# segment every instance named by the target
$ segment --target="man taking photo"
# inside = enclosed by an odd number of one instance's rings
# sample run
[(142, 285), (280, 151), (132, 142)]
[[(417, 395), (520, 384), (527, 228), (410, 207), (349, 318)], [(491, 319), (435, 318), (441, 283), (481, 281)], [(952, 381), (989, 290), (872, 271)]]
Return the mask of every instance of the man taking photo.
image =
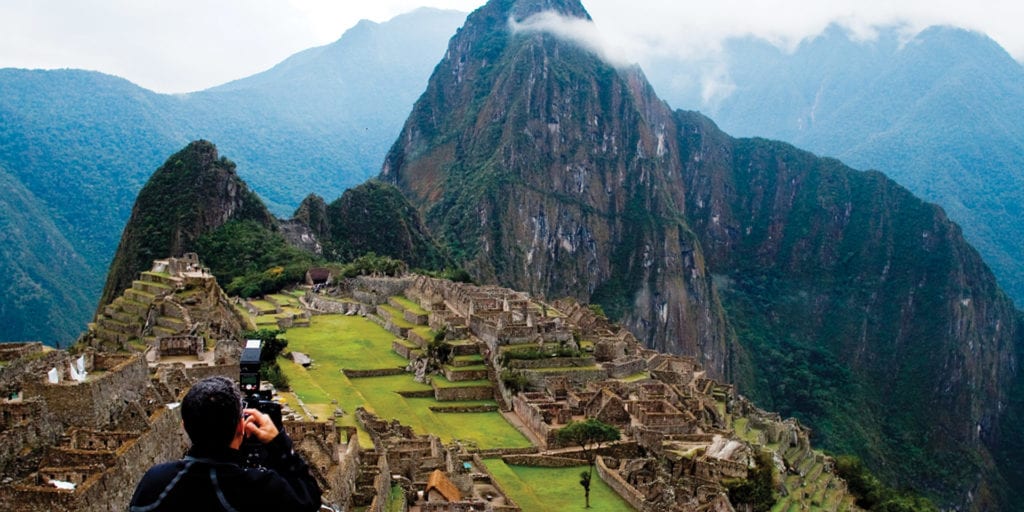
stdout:
[[(291, 441), (284, 432), (279, 432), (270, 417), (255, 409), (242, 409), (240, 393), (233, 381), (224, 377), (211, 377), (196, 383), (185, 396), (181, 405), (182, 420), (192, 445), (185, 458), (178, 461), (156, 465), (146, 472), (136, 489), (129, 507), (130, 512), (222, 510), (227, 511), (267, 510), (282, 511), (314, 511), (320, 508), (321, 490), (301, 457), (293, 452)], [(244, 468), (243, 454), (239, 450), (245, 437), (259, 440), (266, 452), (262, 468)]]

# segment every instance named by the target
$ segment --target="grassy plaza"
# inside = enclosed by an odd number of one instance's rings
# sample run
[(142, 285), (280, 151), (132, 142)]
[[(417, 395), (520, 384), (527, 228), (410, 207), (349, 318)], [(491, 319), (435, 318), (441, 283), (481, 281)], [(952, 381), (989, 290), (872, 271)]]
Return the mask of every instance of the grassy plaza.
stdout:
[(543, 510), (603, 512), (617, 512), (634, 509), (617, 494), (595, 474), (592, 480), (590, 498), (591, 508), (585, 509), (584, 492), (579, 483), (581, 472), (587, 470), (586, 466), (562, 468), (552, 468), (508, 465), (500, 459), (487, 459), (484, 463), (504, 490), (524, 511)]
[[(419, 391), (433, 389), (428, 385), (415, 382), (410, 374), (349, 379), (341, 369), (370, 370), (404, 367), (407, 361), (390, 349), (395, 336), (374, 323), (359, 316), (321, 315), (312, 318), (310, 327), (295, 327), (287, 330), (288, 350), (305, 353), (315, 361), (309, 370), (287, 360), (280, 360), (280, 366), (290, 380), (292, 390), (312, 412), (321, 418), (328, 418), (338, 406), (346, 413), (336, 421), (340, 425), (356, 426), (354, 410), (361, 405), (386, 420), (396, 418), (419, 433), (435, 433), (445, 442), (457, 439), (473, 443), (482, 449), (528, 447), (531, 443), (497, 412), (479, 413), (439, 413), (429, 410), (433, 406), (494, 405), (495, 401), (440, 402), (432, 398), (408, 398), (398, 395), (399, 391)], [(369, 447), (369, 436), (360, 431), (360, 443)]]

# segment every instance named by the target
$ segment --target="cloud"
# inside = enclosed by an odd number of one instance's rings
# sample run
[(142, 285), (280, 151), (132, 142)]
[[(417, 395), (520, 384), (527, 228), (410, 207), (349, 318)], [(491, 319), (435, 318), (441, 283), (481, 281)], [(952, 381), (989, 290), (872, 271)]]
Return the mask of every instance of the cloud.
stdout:
[(590, 51), (615, 67), (626, 67), (638, 61), (631, 59), (627, 48), (610, 45), (608, 41), (597, 28), (592, 21), (576, 17), (568, 17), (554, 11), (544, 11), (530, 16), (519, 23), (511, 16), (508, 21), (510, 29), (513, 33), (548, 33), (566, 41), (572, 42)]
[(674, 0), (635, 0), (631, 2), (616, 0), (584, 0), (585, 6), (607, 39), (642, 41), (641, 53), (634, 55), (640, 61), (669, 56), (685, 60), (705, 57), (729, 38), (753, 36), (767, 40), (783, 49), (793, 49), (803, 40), (821, 33), (829, 24), (840, 24), (861, 40), (874, 38), (874, 27), (904, 25), (917, 32), (930, 25), (945, 24), (984, 32), (1001, 44), (1019, 60), (1024, 59), (1024, 33), (1019, 26), (1024, 16), (1024, 3), (1017, 0), (870, 0), (723, 0), (699, 3)]
[[(152, 2), (133, 0), (35, 0), (0, 2), (0, 67), (58, 68), (67, 67), (94, 69), (122, 76), (160, 92), (180, 92), (208, 87), (267, 69), (294, 52), (333, 41), (362, 17), (382, 21), (421, 5), (472, 10), (485, 0), (249, 0)], [(874, 26), (903, 24), (913, 29), (935, 24), (950, 24), (987, 33), (1019, 60), (1024, 60), (1024, 33), (1019, 26), (1024, 16), (1024, 2), (1016, 0), (718, 0), (714, 2), (684, 2), (677, 0), (582, 0), (595, 24), (547, 17), (520, 22), (521, 29), (550, 31), (577, 42), (619, 66), (636, 62), (644, 66), (658, 59), (678, 61), (703, 70), (700, 76), (714, 76), (714, 57), (729, 37), (756, 36), (770, 41), (783, 48), (794, 48), (801, 40), (818, 34), (831, 23), (839, 23), (864, 40), (872, 38)], [(719, 91), (723, 81), (711, 79), (708, 91)]]
[(658, 69), (660, 86), (686, 92), (686, 96), (703, 99), (703, 105), (688, 106), (711, 109), (736, 89), (723, 58), (723, 45), (731, 39), (752, 37), (764, 40), (785, 51), (794, 51), (801, 42), (819, 35), (830, 25), (838, 25), (847, 31), (853, 40), (870, 41), (877, 37), (879, 27), (900, 27), (906, 40), (930, 25), (950, 25), (986, 33), (1000, 44), (1019, 61), (1024, 62), (1024, 32), (1019, 29), (1020, 20), (1024, 19), (1024, 3), (1017, 0), (897, 0), (721, 0), (697, 3), (674, 0), (637, 0), (630, 2), (615, 0), (582, 0), (594, 21), (593, 30), (601, 33), (600, 39), (591, 37), (589, 41), (605, 41), (603, 51), (621, 61), (635, 62), (650, 72)]

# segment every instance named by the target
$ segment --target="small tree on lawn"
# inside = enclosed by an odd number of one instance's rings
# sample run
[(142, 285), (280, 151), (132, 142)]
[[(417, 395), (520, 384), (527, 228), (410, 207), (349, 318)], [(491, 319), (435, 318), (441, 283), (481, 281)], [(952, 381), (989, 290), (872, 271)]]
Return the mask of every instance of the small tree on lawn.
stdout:
[(589, 500), (590, 486), (595, 464), (596, 455), (602, 444), (620, 439), (619, 430), (614, 426), (593, 418), (589, 418), (584, 421), (572, 421), (557, 432), (556, 436), (561, 443), (579, 446), (588, 463), (589, 470), (581, 473), (580, 485), (584, 488), (586, 508), (590, 508)]
[(588, 471), (582, 471), (580, 474), (580, 479), (579, 484), (584, 488), (585, 494), (585, 498), (586, 508), (590, 508), (589, 501), (589, 496), (591, 480), (591, 473)]

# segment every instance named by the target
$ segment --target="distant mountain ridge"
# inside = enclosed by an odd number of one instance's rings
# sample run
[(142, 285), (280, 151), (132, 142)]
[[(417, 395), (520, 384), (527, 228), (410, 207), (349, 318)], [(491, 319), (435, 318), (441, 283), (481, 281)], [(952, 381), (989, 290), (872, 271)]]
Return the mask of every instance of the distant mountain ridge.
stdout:
[(648, 68), (654, 86), (675, 107), (703, 109), (728, 132), (745, 136), (763, 136), (787, 141), (821, 154), (836, 157), (857, 168), (879, 170), (920, 196), (942, 206), (993, 269), (1004, 289), (1020, 304), (1024, 302), (1024, 240), (1018, 235), (1024, 228), (1024, 110), (1024, 67), (992, 40), (981, 34), (949, 27), (930, 27), (908, 40), (899, 27), (880, 28), (874, 40), (854, 41), (844, 29), (834, 26), (818, 36), (805, 41), (790, 53), (759, 39), (732, 40), (724, 46), (722, 58), (732, 93), (704, 100), (695, 79), (679, 80), (677, 63), (667, 61)]
[[(170, 155), (193, 139), (217, 140), (225, 152), (236, 158), (244, 177), (278, 216), (288, 216), (310, 191), (332, 198), (374, 174), (450, 36), (464, 19), (464, 13), (423, 8), (385, 23), (361, 22), (335, 43), (303, 52), (266, 72), (205, 91), (184, 95), (158, 95), (117, 77), (79, 70), (38, 71), (0, 69), (0, 163), (12, 185), (28, 193), (10, 196), (32, 203), (18, 208), (25, 213), (4, 218), (15, 234), (51, 229), (54, 236), (21, 238), (13, 236), (0, 240), (0, 264), (7, 268), (25, 268), (17, 253), (67, 255), (0, 285), (0, 306), (7, 328), (0, 336), (4, 340), (38, 339), (48, 343), (69, 343), (81, 332), (103, 288), (102, 281), (135, 197), (152, 172)], [(51, 311), (52, 322), (38, 322), (27, 311)], [(28, 293), (26, 289), (52, 290)]]

